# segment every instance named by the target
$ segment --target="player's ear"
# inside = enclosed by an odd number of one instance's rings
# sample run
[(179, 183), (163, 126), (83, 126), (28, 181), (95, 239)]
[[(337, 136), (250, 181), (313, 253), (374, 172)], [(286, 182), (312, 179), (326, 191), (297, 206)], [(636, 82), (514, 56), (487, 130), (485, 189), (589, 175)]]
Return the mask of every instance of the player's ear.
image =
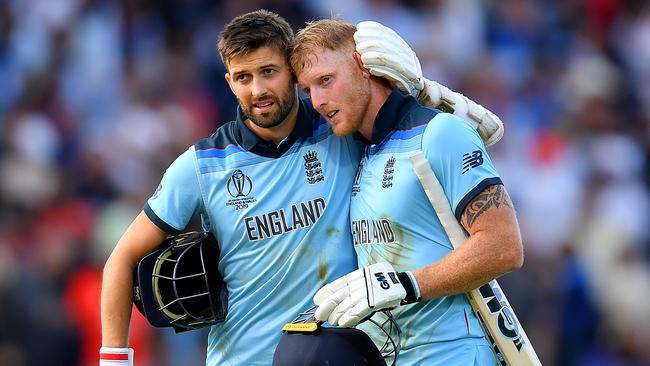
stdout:
[(360, 53), (359, 53), (355, 51), (353, 55), (357, 66), (361, 71), (364, 78), (369, 79), (371, 75), (369, 71), (364, 66)]
[(234, 91), (232, 85), (232, 80), (231, 76), (228, 71), (224, 76), (229, 86), (229, 87), (234, 94)]

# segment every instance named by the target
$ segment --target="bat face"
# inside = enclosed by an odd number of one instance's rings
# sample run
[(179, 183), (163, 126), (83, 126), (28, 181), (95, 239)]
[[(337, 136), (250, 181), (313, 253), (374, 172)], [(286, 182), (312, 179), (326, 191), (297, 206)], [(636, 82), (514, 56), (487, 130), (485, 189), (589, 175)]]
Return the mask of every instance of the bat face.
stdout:
[[(515, 348), (517, 352), (521, 352), (523, 348), (527, 346), (527, 341), (522, 334), (522, 330), (513, 311), (495, 279), (489, 283), (484, 285), (468, 294), (471, 303), (475, 313), (478, 318), (481, 325), (500, 365), (505, 366), (509, 365), (507, 358), (499, 344), (503, 344), (508, 341)], [(486, 319), (483, 315), (490, 318)], [(488, 322), (492, 324), (491, 328)], [(480, 302), (483, 306), (478, 305)]]
[(490, 312), (490, 314), (496, 317), (498, 328), (502, 336), (509, 339), (512, 339), (515, 344), (517, 349), (521, 350), (523, 343), (520, 334), (520, 330), (513, 311), (510, 307), (508, 303), (504, 301), (505, 297), (495, 280), (491, 282), (482, 286), (478, 289), (483, 301), (485, 302)]

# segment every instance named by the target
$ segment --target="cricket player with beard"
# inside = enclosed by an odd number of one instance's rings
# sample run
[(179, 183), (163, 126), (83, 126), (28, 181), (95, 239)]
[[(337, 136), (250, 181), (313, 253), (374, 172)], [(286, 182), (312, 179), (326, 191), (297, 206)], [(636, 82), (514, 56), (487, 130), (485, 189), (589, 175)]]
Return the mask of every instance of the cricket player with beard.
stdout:
[[(300, 86), (309, 96), (315, 108), (327, 121), (338, 136), (361, 135), (367, 142), (352, 189), (350, 220), (359, 269), (323, 287), (314, 297), (317, 318), (336, 326), (351, 327), (376, 310), (391, 308), (404, 334), (397, 365), (495, 365), (496, 361), (491, 349), (464, 293), (476, 288), (503, 274), (521, 267), (523, 263), (522, 243), (513, 205), (487, 152), (485, 144), (475, 127), (451, 114), (422, 106), (414, 97), (402, 93), (375, 75), (387, 77), (400, 85), (422, 81), (419, 76), (404, 79), (399, 76), (391, 77), (392, 71), (367, 69), (368, 57), (380, 67), (387, 59), (356, 53), (365, 47), (363, 31), (384, 34), (386, 43), (398, 36), (377, 23), (360, 23), (357, 27), (339, 20), (327, 19), (310, 23), (297, 34), (290, 60)], [(411, 156), (418, 153), (425, 157), (442, 186), (456, 217), (470, 236), (455, 250), (413, 170)], [(439, 88), (424, 79), (421, 95), (437, 97)], [(470, 105), (465, 99), (454, 99), (450, 105)], [(492, 118), (483, 113), (475, 114), (471, 105), (468, 114)], [(383, 340), (384, 336), (370, 333), (375, 340)]]
[[(234, 18), (220, 34), (218, 48), (227, 70), (225, 77), (239, 104), (236, 120), (225, 124), (209, 137), (198, 141), (174, 161), (165, 172), (160, 185), (119, 241), (105, 265), (101, 299), (102, 332), (101, 365), (133, 365), (133, 350), (128, 347), (128, 333), (132, 303), (132, 274), (138, 261), (157, 247), (167, 236), (181, 233), (193, 216), (200, 215), (205, 230), (209, 230), (220, 243), (220, 256), (214, 260), (226, 283), (229, 295), (227, 318), (212, 327), (208, 336), (207, 365), (270, 365), (283, 325), (297, 313), (309, 307), (316, 290), (356, 268), (349, 218), (350, 193), (365, 142), (349, 136), (340, 138), (312, 107), (310, 101), (297, 98), (294, 76), (288, 62), (293, 33), (286, 21), (276, 14), (260, 10)], [(368, 34), (368, 39), (374, 39), (372, 54), (399, 52), (393, 45), (381, 47), (382, 35)], [(503, 126), (494, 123), (485, 134), (487, 139), (501, 134)], [(406, 70), (401, 65), (396, 69), (383, 65), (381, 70), (397, 75)], [(410, 55), (411, 49), (405, 44), (402, 53)]]

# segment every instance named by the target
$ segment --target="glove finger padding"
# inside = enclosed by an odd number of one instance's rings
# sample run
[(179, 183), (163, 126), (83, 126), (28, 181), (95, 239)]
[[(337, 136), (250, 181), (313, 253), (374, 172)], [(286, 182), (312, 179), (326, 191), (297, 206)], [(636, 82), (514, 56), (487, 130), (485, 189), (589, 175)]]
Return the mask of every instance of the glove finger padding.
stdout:
[[(324, 286), (316, 292), (313, 298), (313, 301), (315, 304), (320, 306), (323, 303), (330, 297), (339, 290), (347, 286), (347, 280), (345, 276), (340, 278)], [(351, 272), (348, 276), (353, 274), (355, 272)]]
[[(361, 58), (365, 65), (372, 65), (373, 70), (368, 70), (375, 75), (375, 70), (391, 70), (391, 73), (395, 74), (401, 78), (410, 79), (419, 77), (417, 74), (412, 72), (411, 70), (405, 69), (403, 64), (400, 64), (401, 61), (400, 56), (393, 54), (389, 54), (379, 51), (367, 51), (361, 54)], [(385, 65), (392, 65), (390, 66), (383, 66)]]
[(357, 37), (356, 42), (356, 50), (361, 53), (362, 52), (377, 52), (384, 53), (388, 54), (392, 49), (400, 49), (406, 54), (413, 54), (414, 52), (409, 47), (401, 38), (399, 40), (388, 38), (389, 39), (383, 38), (381, 40), (373, 39), (364, 39), (360, 37)]
[(352, 298), (354, 292), (360, 289), (365, 289), (365, 280), (362, 268), (351, 273), (336, 280), (320, 289), (314, 296), (313, 300), (318, 307), (315, 312), (315, 318), (321, 321), (329, 321), (331, 325), (336, 325), (336, 320), (341, 314), (332, 316), (333, 314), (344, 300)]
[[(318, 297), (314, 296), (314, 302), (318, 307), (315, 312), (315, 318), (321, 321), (328, 321), (332, 313), (337, 307), (343, 299), (349, 296), (349, 290), (347, 286), (340, 288), (337, 290), (333, 287), (334, 283), (332, 283), (323, 288), (317, 293)], [(346, 280), (342, 282), (346, 285)], [(329, 289), (325, 287), (330, 286)]]
[(340, 304), (343, 300), (349, 297), (349, 289), (346, 287), (340, 289), (336, 292), (331, 294), (328, 298), (319, 303), (314, 315), (317, 320), (324, 321), (328, 321), (332, 324), (332, 316)]
[(369, 38), (373, 39), (380, 37), (401, 38), (395, 31), (390, 28), (385, 26), (378, 22), (372, 21), (361, 21), (356, 26), (357, 32), (361, 32), (354, 35), (355, 41), (362, 40)]
[(375, 76), (384, 77), (395, 84), (395, 86), (408, 93), (418, 92), (424, 88), (420, 63), (415, 53), (410, 47), (395, 31), (376, 22), (366, 21), (357, 24), (357, 30), (354, 35), (357, 50), (360, 54), (365, 67)]
[(370, 308), (364, 303), (359, 303), (347, 311), (342, 314), (338, 320), (338, 326), (343, 327), (351, 327), (356, 325), (376, 310)]
[(359, 50), (367, 51), (378, 50), (387, 53), (394, 49), (398, 49), (407, 54), (415, 54), (406, 41), (393, 30), (377, 22), (369, 21), (364, 21), (357, 24), (356, 28), (357, 30), (354, 35), (357, 51), (362, 52)]
[(340, 320), (344, 314), (350, 310), (354, 305), (352, 301), (351, 297), (347, 297), (341, 301), (333, 310), (329, 316), (327, 320), (331, 325), (335, 326), (339, 326)]
[(391, 68), (378, 66), (374, 66), (371, 70), (369, 70), (371, 74), (377, 77), (384, 78), (388, 80), (393, 86), (398, 88), (405, 93), (411, 94), (410, 88), (410, 84), (409, 79), (404, 77), (402, 73)]
[(360, 52), (362, 61), (364, 65), (372, 75), (386, 79), (393, 83), (393, 86), (398, 88), (404, 92), (409, 94), (414, 91), (419, 91), (418, 87), (414, 81), (419, 78), (418, 74), (412, 72), (408, 69), (403, 68), (400, 59), (394, 55), (378, 52), (370, 51), (368, 52)]

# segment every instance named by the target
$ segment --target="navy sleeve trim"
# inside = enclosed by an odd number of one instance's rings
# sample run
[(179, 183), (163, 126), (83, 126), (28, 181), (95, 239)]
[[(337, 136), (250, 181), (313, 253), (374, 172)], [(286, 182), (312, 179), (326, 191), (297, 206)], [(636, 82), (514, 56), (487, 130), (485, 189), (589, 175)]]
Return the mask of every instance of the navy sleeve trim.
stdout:
[(465, 196), (459, 203), (455, 211), (455, 215), (458, 221), (461, 222), (461, 216), (465, 208), (470, 201), (488, 186), (495, 185), (503, 184), (501, 178), (497, 177), (493, 177), (491, 178), (487, 178), (482, 181), (468, 193)]
[(181, 231), (174, 228), (166, 223), (161, 219), (157, 216), (147, 202), (144, 207), (144, 212), (152, 222), (162, 230), (168, 234), (173, 236), (177, 235), (181, 233)]

